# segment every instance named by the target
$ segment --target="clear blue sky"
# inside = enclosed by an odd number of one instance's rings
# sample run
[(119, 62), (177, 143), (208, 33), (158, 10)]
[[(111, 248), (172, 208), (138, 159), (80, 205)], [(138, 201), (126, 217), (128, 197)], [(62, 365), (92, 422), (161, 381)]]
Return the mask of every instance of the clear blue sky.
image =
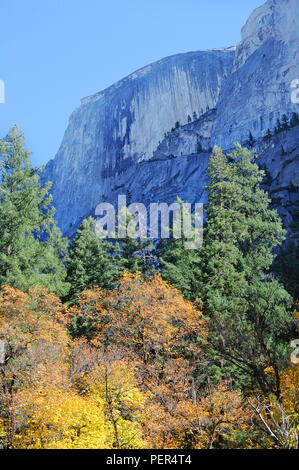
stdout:
[(5, 81), (6, 103), (0, 105), (0, 138), (4, 137), (11, 126), (15, 123), (25, 132), (27, 145), (33, 152), (32, 160), (34, 164), (46, 163), (57, 152), (71, 112), (79, 105), (80, 98), (98, 92), (137, 69), (147, 64), (173, 54), (190, 51), (235, 45), (240, 41), (240, 30), (254, 8), (264, 4), (262, 0), (83, 0), (0, 0), (0, 79)]

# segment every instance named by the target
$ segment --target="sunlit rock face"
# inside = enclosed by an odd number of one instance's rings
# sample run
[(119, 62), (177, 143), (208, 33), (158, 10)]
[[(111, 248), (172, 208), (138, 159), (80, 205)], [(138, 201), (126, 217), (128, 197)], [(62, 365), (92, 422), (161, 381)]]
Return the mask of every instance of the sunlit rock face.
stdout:
[(215, 143), (225, 149), (229, 148), (235, 141), (244, 142), (248, 137), (250, 131), (256, 139), (266, 134), (268, 128), (274, 129), (277, 119), (281, 119), (283, 114), (291, 116), (292, 112), (298, 112), (298, 104), (292, 102), (291, 96), (292, 90), (291, 83), (299, 77), (299, 0), (270, 0), (254, 11), (243, 28), (241, 44), (237, 47), (232, 74), (222, 87), (217, 108), (217, 117), (215, 121), (212, 137), (212, 143)]
[[(100, 93), (83, 99), (80, 106), (72, 114), (60, 148), (54, 160), (49, 161), (42, 178), (53, 182), (52, 192), (57, 212), (56, 217), (63, 232), (67, 232), (73, 227), (99, 203), (104, 193), (108, 199), (112, 195), (107, 188), (107, 184), (111, 182), (112, 187), (119, 185), (119, 181), (129, 176), (129, 169), (139, 163), (153, 158), (155, 151), (166, 135), (177, 124), (184, 125), (191, 119), (197, 118), (208, 110), (216, 107), (222, 83), (231, 72), (234, 58), (234, 48), (185, 53), (169, 57), (141, 69)], [(152, 174), (151, 178), (155, 179), (157, 175)]]
[(153, 155), (153, 159), (158, 159), (162, 160), (171, 156), (193, 155), (205, 151), (209, 151), (211, 144), (211, 133), (216, 114), (216, 109), (212, 110), (209, 110), (197, 119), (185, 125), (173, 130), (165, 135), (164, 139), (158, 146)]

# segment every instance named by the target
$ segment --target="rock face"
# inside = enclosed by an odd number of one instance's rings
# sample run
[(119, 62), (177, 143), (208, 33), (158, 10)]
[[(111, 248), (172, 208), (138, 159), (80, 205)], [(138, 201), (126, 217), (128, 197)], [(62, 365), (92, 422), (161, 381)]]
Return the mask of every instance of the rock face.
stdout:
[(239, 47), (181, 54), (166, 58), (139, 70), (100, 93), (81, 100), (81, 106), (72, 113), (60, 148), (55, 158), (48, 163), (42, 177), (43, 181), (53, 181), (52, 190), (58, 223), (64, 234), (72, 236), (81, 220), (94, 212), (95, 207), (102, 201), (115, 203), (118, 194), (127, 194), (129, 200), (136, 202), (173, 202), (177, 195), (189, 202), (205, 202), (207, 197), (203, 188), (207, 181), (206, 169), (211, 147), (216, 144), (227, 150), (237, 141), (244, 143), (251, 132), (261, 153), (260, 162), (267, 170), (271, 178), (270, 188), (280, 201), (280, 206), (289, 208), (283, 214), (286, 221), (290, 223), (292, 202), (298, 192), (298, 178), (294, 176), (298, 167), (298, 126), (266, 140), (262, 139), (268, 128), (273, 131), (277, 119), (298, 111), (299, 105), (291, 100), (291, 82), (299, 77), (299, 0), (270, 0), (253, 12), (242, 31), (242, 41)]
[(191, 122), (186, 125), (173, 130), (173, 131), (166, 134), (164, 139), (153, 153), (153, 159), (164, 159), (170, 156), (190, 155), (200, 153), (204, 150), (208, 151), (211, 146), (211, 133), (216, 114), (216, 110), (208, 111), (193, 122)]
[(293, 128), (275, 135), (270, 139), (266, 141), (259, 141), (257, 146), (259, 150), (259, 164), (265, 170), (267, 175), (266, 180), (267, 188), (269, 192), (269, 196), (272, 201), (272, 205), (279, 213), (287, 229), (293, 221), (294, 211), (296, 207), (296, 201), (298, 201), (299, 175), (299, 125)]
[(273, 130), (276, 124), (277, 119), (281, 119), (283, 114), (289, 116), (294, 112), (298, 111), (298, 104), (292, 102), (291, 97), (292, 90), (291, 85), (292, 81), (299, 78), (299, 0), (269, 0), (262, 6), (254, 11), (242, 30), (242, 41), (236, 50), (233, 71), (229, 78), (223, 85), (217, 107), (217, 115), (212, 136), (212, 143), (216, 144), (225, 149), (229, 148), (235, 141), (245, 141), (250, 131), (255, 139), (264, 136), (269, 128)]
[(129, 177), (131, 167), (143, 161), (152, 159), (155, 151), (164, 137), (177, 123), (181, 125), (215, 107), (218, 99), (222, 82), (231, 73), (234, 57), (234, 49), (226, 49), (180, 54), (164, 59), (141, 69), (102, 92), (81, 100), (81, 106), (72, 113), (60, 148), (54, 160), (50, 161), (46, 167), (43, 179), (53, 181), (52, 191), (57, 213), (57, 219), (63, 232), (67, 233), (100, 202), (103, 194), (109, 197), (108, 183), (112, 185), (110, 189)]

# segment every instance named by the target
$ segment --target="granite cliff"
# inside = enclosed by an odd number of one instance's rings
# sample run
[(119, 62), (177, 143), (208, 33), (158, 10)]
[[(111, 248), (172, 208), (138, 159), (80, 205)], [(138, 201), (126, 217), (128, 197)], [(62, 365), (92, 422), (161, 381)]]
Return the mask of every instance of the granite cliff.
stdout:
[[(72, 113), (60, 148), (54, 160), (50, 161), (46, 167), (43, 179), (53, 181), (52, 191), (57, 212), (57, 220), (64, 233), (69, 233), (82, 217), (88, 215), (101, 200), (103, 195), (110, 200), (113, 195), (112, 188), (121, 185), (127, 186), (131, 172), (140, 174), (139, 165), (154, 158), (155, 153), (168, 133), (176, 126), (180, 127), (209, 110), (216, 107), (222, 82), (227, 78), (231, 71), (234, 58), (234, 49), (225, 49), (187, 53), (169, 57), (141, 69), (100, 93), (81, 100), (81, 106)], [(134, 192), (135, 201), (140, 201), (141, 195)], [(203, 129), (203, 140), (211, 134)], [(155, 184), (156, 175), (152, 174), (149, 179)], [(189, 154), (191, 146), (189, 145), (187, 150)], [(136, 179), (136, 188), (139, 183)]]
[(223, 85), (217, 105), (217, 116), (212, 134), (212, 142), (223, 148), (229, 148), (234, 141), (244, 141), (250, 131), (255, 138), (264, 137), (269, 127), (272, 131), (276, 124), (277, 119), (281, 119), (283, 114), (289, 116), (294, 112), (298, 111), (298, 104), (291, 101), (292, 85), (293, 80), (299, 79), (299, 0), (270, 0), (254, 11), (243, 28), (241, 44), (237, 47), (232, 72), (229, 78)]
[(190, 202), (205, 202), (206, 196), (203, 188), (207, 181), (206, 169), (211, 148), (215, 143), (228, 151), (236, 140), (246, 145), (250, 131), (260, 155), (260, 163), (269, 173), (269, 189), (287, 225), (291, 222), (294, 202), (298, 195), (298, 179), (299, 127), (295, 126), (264, 139), (268, 129), (273, 133), (274, 127), (284, 114), (289, 118), (298, 111), (299, 105), (291, 100), (291, 83), (299, 77), (299, 2), (295, 0), (270, 0), (253, 12), (242, 31), (242, 40), (239, 46), (221, 49), (180, 54), (163, 59), (141, 69), (101, 92), (81, 100), (81, 106), (72, 113), (60, 148), (55, 158), (48, 163), (42, 176), (43, 181), (53, 181), (52, 190), (58, 223), (64, 233), (71, 236), (83, 218), (94, 213), (95, 206), (102, 201), (116, 202), (117, 194), (127, 194), (129, 200), (147, 203), (161, 201), (172, 202), (177, 195)]

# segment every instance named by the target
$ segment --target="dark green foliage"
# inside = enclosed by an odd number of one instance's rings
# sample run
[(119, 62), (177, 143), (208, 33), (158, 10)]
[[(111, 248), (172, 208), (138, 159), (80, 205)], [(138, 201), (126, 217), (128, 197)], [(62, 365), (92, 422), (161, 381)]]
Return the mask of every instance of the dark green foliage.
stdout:
[[(117, 239), (113, 243), (99, 238), (96, 232), (96, 220), (91, 217), (83, 221), (73, 241), (69, 255), (68, 270), (67, 279), (71, 286), (69, 294), (65, 299), (70, 303), (74, 303), (82, 291), (94, 286), (107, 290), (116, 287), (118, 278), (122, 272), (127, 271), (133, 272), (140, 271), (146, 274), (151, 274), (155, 269), (152, 260), (151, 252), (152, 248), (151, 244), (147, 239), (143, 240), (132, 238), (127, 234), (126, 237)], [(130, 213), (126, 213), (126, 227), (134, 225), (134, 218)]]
[[(196, 301), (199, 290), (199, 282), (201, 274), (199, 249), (186, 249), (186, 242), (188, 241), (184, 236), (177, 239), (173, 237), (173, 229), (170, 229), (170, 239), (160, 239), (156, 249), (159, 260), (162, 278), (168, 281), (183, 293), (184, 297), (188, 300)], [(180, 203), (182, 208), (183, 201), (178, 198), (176, 202)]]
[(115, 287), (117, 278), (121, 270), (120, 263), (120, 257), (116, 253), (116, 248), (113, 244), (98, 238), (95, 228), (97, 222), (91, 217), (83, 221), (72, 243), (69, 255), (67, 279), (70, 284), (70, 291), (66, 299), (69, 303), (74, 303), (82, 291), (94, 286), (100, 287), (104, 289), (110, 289)]
[(52, 183), (48, 183), (41, 187), (39, 181), (40, 169), (32, 167), (30, 160), (30, 153), (25, 148), (24, 136), (15, 125), (3, 140), (0, 140), (0, 273), (0, 284), (5, 283), (25, 291), (38, 285), (42, 285), (60, 295), (65, 295), (68, 289), (68, 285), (65, 281), (66, 271), (63, 260), (67, 250), (67, 240), (63, 239), (53, 217), (55, 211), (52, 205), (52, 199), (48, 192)]
[(143, 239), (137, 236), (133, 238), (127, 233), (138, 229), (133, 216), (126, 210), (126, 237), (118, 239), (119, 245), (119, 252), (121, 257), (119, 262), (120, 270), (123, 271), (129, 271), (133, 273), (137, 271), (143, 272), (145, 274), (150, 274), (154, 272), (155, 268), (152, 242), (148, 238)]
[[(288, 364), (289, 354), (289, 342), (295, 330), (294, 316), (291, 310), (292, 299), (279, 282), (267, 273), (273, 261), (273, 249), (282, 243), (285, 233), (278, 215), (275, 210), (270, 210), (267, 193), (259, 187), (264, 175), (254, 161), (256, 155), (239, 145), (226, 157), (219, 148), (215, 147), (209, 163), (208, 172), (210, 178), (207, 214), (207, 228), (204, 234), (204, 244), (202, 250), (202, 271), (200, 289), (205, 314), (208, 319), (210, 330), (208, 345), (211, 354), (222, 368), (222, 373), (234, 377), (239, 385), (246, 390), (257, 386), (263, 393), (274, 392), (280, 396), (279, 370)], [(266, 373), (266, 368), (272, 368), (273, 377)]]
[(157, 253), (159, 258), (161, 273), (162, 277), (173, 285), (184, 294), (185, 299), (194, 301), (197, 299), (199, 288), (199, 282), (201, 270), (200, 264), (199, 251), (197, 250), (187, 250), (184, 243), (184, 239), (170, 239), (160, 240), (157, 249)]

